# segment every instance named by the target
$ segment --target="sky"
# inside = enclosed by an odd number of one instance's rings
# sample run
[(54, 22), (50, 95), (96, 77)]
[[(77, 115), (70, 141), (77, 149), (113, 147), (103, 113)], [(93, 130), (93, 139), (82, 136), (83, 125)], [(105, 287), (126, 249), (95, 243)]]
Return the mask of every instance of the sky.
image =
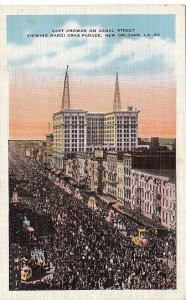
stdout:
[[(124, 109), (128, 106), (133, 106), (139, 109), (139, 137), (146, 137), (156, 136), (165, 137), (176, 137), (176, 93), (175, 70), (175, 15), (170, 15), (47, 15), (38, 16), (7, 16), (8, 65), (10, 82), (10, 139), (43, 139), (48, 131), (48, 122), (52, 123), (53, 112), (58, 111), (61, 106), (64, 76), (67, 63), (69, 68), (71, 107), (88, 109), (88, 111), (107, 112), (112, 110), (116, 72), (118, 72), (122, 108)], [(83, 34), (92, 34), (91, 30), (95, 30), (101, 37), (66, 36), (76, 32), (68, 32), (78, 29), (84, 31)], [(125, 33), (121, 29), (130, 29), (132, 34), (137, 36), (118, 36)], [(115, 31), (110, 33), (109, 37), (102, 31), (106, 29)], [(33, 34), (44, 34), (48, 37), (34, 37)], [(52, 34), (66, 34), (59, 37), (49, 36)]]

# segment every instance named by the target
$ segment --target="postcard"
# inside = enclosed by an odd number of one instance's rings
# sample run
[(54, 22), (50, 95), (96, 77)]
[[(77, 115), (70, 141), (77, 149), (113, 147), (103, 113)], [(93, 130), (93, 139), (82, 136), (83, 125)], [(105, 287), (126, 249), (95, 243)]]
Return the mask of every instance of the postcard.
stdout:
[(2, 299), (30, 299), (66, 297), (71, 300), (80, 297), (88, 299), (121, 299), (125, 297), (135, 299), (185, 299), (186, 295), (184, 286), (185, 270), (185, 205), (184, 201), (185, 143), (185, 7), (180, 5), (122, 5), (96, 6), (82, 6), (2, 7), (2, 13), (0, 36), (2, 46), (1, 67), (1, 135), (2, 139), (1, 160), (1, 178), (2, 198), (1, 221), (2, 243)]

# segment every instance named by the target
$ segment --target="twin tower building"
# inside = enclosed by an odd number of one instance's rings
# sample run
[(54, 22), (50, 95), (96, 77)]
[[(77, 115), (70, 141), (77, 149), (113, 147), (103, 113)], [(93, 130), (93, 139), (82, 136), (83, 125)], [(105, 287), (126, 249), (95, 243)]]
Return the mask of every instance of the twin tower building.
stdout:
[(120, 94), (118, 78), (118, 74), (116, 74), (115, 92), (112, 112), (104, 113), (96, 113), (81, 109), (75, 109), (71, 108), (70, 103), (69, 78), (68, 69), (67, 65), (65, 76), (63, 94), (61, 110), (53, 114), (53, 163), (62, 169), (64, 159), (70, 158), (77, 153), (91, 153), (96, 148), (103, 148), (111, 150), (126, 151), (134, 150), (138, 145), (138, 116), (139, 110), (135, 109), (131, 106), (124, 110), (121, 107)]

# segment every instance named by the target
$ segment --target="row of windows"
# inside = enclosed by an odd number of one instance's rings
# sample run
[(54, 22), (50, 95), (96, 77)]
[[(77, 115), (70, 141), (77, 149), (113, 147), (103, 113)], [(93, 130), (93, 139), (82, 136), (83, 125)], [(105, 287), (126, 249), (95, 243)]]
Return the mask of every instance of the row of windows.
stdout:
[[(79, 136), (77, 133), (72, 133), (71, 136), (77, 138), (77, 137), (80, 138), (78, 137), (84, 138), (85, 136), (83, 133), (79, 132)], [(65, 138), (70, 138), (70, 135), (65, 135)]]
[(70, 116), (65, 116), (64, 119), (67, 120), (71, 119), (74, 120), (75, 119), (76, 121), (78, 117), (79, 117), (80, 120), (84, 119), (86, 117), (82, 116), (72, 116), (74, 115)]
[[(117, 146), (122, 146), (122, 143), (117, 143)], [(129, 146), (129, 143), (124, 143), (124, 146)]]
[(125, 167), (124, 170), (124, 174), (129, 176), (131, 174), (131, 170), (130, 169)]
[(77, 127), (77, 124), (83, 124), (86, 122), (83, 120), (65, 120), (63, 124), (61, 125), (66, 126), (68, 126), (72, 124), (76, 124)]
[(77, 120), (72, 120), (71, 122), (69, 121), (65, 121), (64, 127), (66, 125), (76, 124), (76, 125), (80, 124), (84, 124), (84, 121), (83, 120), (79, 120), (79, 122), (75, 121)]
[(117, 128), (117, 132), (118, 132), (122, 133), (120, 132), (128, 133), (129, 131), (128, 127), (127, 129), (125, 129), (122, 127), (123, 128), (119, 127), (121, 128)]
[(79, 125), (64, 125), (64, 129), (66, 130), (75, 129), (83, 129), (87, 128), (83, 125), (77, 124)]
[(80, 148), (79, 146), (79, 150), (77, 147), (72, 147), (70, 150), (70, 147), (66, 147), (64, 148), (65, 152), (84, 152), (84, 148), (82, 145)]
[(125, 151), (128, 147), (129, 149), (129, 145), (130, 146), (134, 148), (136, 147), (136, 144), (132, 142), (133, 143), (117, 143), (117, 147), (119, 151), (120, 149), (118, 148), (121, 148), (122, 151), (123, 147)]
[[(76, 142), (75, 144), (71, 144), (72, 149), (73, 148), (79, 146), (80, 148), (85, 146), (83, 145), (85, 144), (79, 144), (78, 146)], [(70, 144), (65, 144), (65, 148), (66, 147), (70, 148)]]
[(117, 137), (123, 137), (121, 136), (128, 137), (129, 137), (129, 134), (123, 134), (119, 133), (121, 134), (117, 134)]
[(78, 142), (83, 142), (86, 140), (82, 137), (83, 138), (79, 138), (77, 139), (76, 135), (74, 138), (74, 135), (70, 141), (66, 141), (69, 142), (71, 142), (69, 143), (80, 141)]
[(124, 164), (124, 166), (131, 166), (131, 160), (127, 159), (125, 159)]
[(93, 119), (92, 120), (88, 120), (86, 121), (90, 124), (103, 124), (104, 122), (104, 120), (97, 120)]
[[(118, 119), (117, 124), (129, 124), (130, 123), (129, 120), (123, 120), (125, 121), (121, 120), (119, 120)], [(135, 121), (131, 121), (131, 123), (135, 123)]]
[[(165, 196), (171, 196), (169, 197), (175, 196), (175, 192), (170, 189), (161, 188), (161, 186), (158, 186), (158, 187), (154, 185), (144, 182), (141, 182), (140, 180), (140, 187), (147, 189), (151, 190), (150, 191), (162, 193)], [(133, 179), (133, 184), (137, 183), (134, 180)]]

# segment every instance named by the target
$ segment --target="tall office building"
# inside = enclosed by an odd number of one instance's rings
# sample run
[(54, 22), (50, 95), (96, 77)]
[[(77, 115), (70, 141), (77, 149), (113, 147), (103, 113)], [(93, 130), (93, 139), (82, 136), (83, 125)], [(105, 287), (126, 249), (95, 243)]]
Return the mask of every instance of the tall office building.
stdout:
[(116, 78), (114, 98), (113, 105), (113, 112), (106, 113), (104, 119), (104, 146), (110, 149), (122, 151), (135, 149), (138, 145), (138, 115), (139, 111), (131, 106), (129, 106), (126, 110), (122, 110), (121, 107), (120, 94), (118, 78), (118, 73), (116, 73)]
[(67, 67), (65, 75), (63, 94), (62, 101), (61, 110), (53, 114), (53, 163), (59, 167), (63, 169), (63, 162), (64, 158), (67, 158), (77, 152), (82, 153), (86, 152), (87, 120), (87, 111), (79, 109), (70, 109), (70, 97), (69, 84), (68, 65)]
[(65, 74), (64, 86), (61, 110), (53, 114), (53, 163), (63, 169), (63, 160), (72, 156), (76, 153), (81, 153), (90, 152), (97, 147), (103, 147), (112, 150), (132, 150), (136, 148), (138, 144), (138, 115), (139, 111), (131, 106), (124, 110), (121, 109), (120, 93), (119, 89), (118, 74), (116, 74), (116, 79), (113, 106), (113, 112), (107, 113), (93, 113), (80, 109), (74, 109), (70, 108), (70, 97), (69, 84), (68, 65)]
[(53, 163), (57, 165), (58, 167), (63, 168), (63, 162), (64, 158), (69, 158), (75, 153), (82, 153), (86, 152), (87, 142), (87, 111), (79, 109), (64, 109), (60, 111), (53, 114)]
[(112, 149), (122, 151), (122, 150), (126, 151), (135, 149), (138, 145), (138, 115), (139, 111), (133, 107), (129, 107), (125, 110), (120, 110), (113, 112), (107, 113), (105, 114), (104, 123), (104, 146), (110, 149)]
[(87, 150), (88, 152), (93, 150), (93, 148), (103, 146), (104, 144), (104, 113), (87, 113)]

